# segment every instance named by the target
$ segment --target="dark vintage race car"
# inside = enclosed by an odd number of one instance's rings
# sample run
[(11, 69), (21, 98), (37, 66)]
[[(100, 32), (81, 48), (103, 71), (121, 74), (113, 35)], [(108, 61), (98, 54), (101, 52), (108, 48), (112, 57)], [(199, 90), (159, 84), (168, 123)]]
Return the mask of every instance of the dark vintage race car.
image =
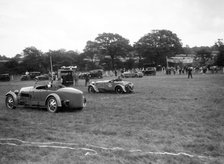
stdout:
[(10, 75), (8, 74), (0, 74), (0, 81), (10, 81)]
[(103, 78), (103, 70), (101, 69), (95, 69), (97, 70), (92, 70), (88, 72), (83, 72), (78, 74), (80, 75), (78, 75), (80, 79), (85, 79), (86, 76), (88, 76), (92, 79), (96, 78), (100, 79)]
[(83, 94), (83, 92), (77, 89), (70, 87), (65, 87), (61, 85), (53, 84), (48, 83), (50, 84), (46, 85), (39, 85), (35, 84), (34, 86), (26, 87), (21, 88), (19, 92), (18, 90), (6, 92), (5, 104), (8, 109), (13, 109), (20, 105), (31, 107), (40, 107), (47, 108), (49, 112), (55, 113), (56, 112), (63, 108), (76, 109), (81, 109), (85, 107), (86, 105), (86, 100)]
[(144, 76), (151, 76), (149, 75), (155, 76), (156, 74), (156, 67), (147, 67), (143, 72)]
[(36, 76), (40, 76), (42, 74), (39, 72), (29, 72), (29, 74), (22, 75), (20, 79), (22, 81), (30, 80), (34, 80)]
[(111, 79), (113, 80), (109, 80), (95, 81), (91, 82), (88, 87), (88, 91), (89, 93), (106, 92), (115, 92), (119, 94), (124, 93), (132, 93), (134, 88), (134, 84), (132, 82), (124, 81), (120, 79)]
[(136, 72), (134, 72), (128, 71), (121, 74), (122, 79), (123, 78), (127, 78), (136, 77), (140, 78), (143, 77), (143, 73), (141, 72), (134, 71)]

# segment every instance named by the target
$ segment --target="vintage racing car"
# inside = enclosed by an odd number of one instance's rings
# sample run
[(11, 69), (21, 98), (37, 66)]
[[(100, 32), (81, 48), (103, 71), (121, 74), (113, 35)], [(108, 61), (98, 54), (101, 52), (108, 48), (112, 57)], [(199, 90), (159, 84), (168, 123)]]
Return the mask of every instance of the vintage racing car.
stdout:
[(21, 88), (19, 92), (18, 90), (6, 92), (5, 104), (8, 109), (13, 109), (20, 105), (31, 107), (40, 107), (47, 108), (48, 111), (53, 113), (57, 112), (61, 109), (63, 108), (76, 109), (81, 109), (85, 107), (86, 105), (86, 99), (83, 94), (83, 92), (77, 89), (70, 87), (65, 87), (61, 85), (54, 83), (53, 84), (49, 83), (48, 85), (37, 85), (37, 83), (36, 82), (34, 86), (26, 87)]
[(145, 77), (146, 76), (152, 76), (150, 75), (155, 76), (156, 74), (156, 67), (146, 67), (148, 68), (144, 68), (146, 69), (142, 71)]
[(8, 74), (0, 74), (0, 81), (10, 81), (10, 75)]
[(131, 82), (121, 80), (123, 79), (117, 78), (119, 79), (105, 80), (97, 81), (93, 81), (89, 84), (88, 88), (88, 92), (90, 93), (105, 92), (115, 92), (119, 94), (124, 93), (132, 93), (134, 88), (134, 84)]
[(143, 73), (139, 71), (133, 71), (135, 72), (129, 71), (122, 73), (121, 76), (123, 78), (127, 78), (136, 77), (140, 78), (143, 77)]
[(47, 74), (44, 74), (37, 76), (33, 79), (40, 80), (49, 80), (50, 78), (51, 77)]

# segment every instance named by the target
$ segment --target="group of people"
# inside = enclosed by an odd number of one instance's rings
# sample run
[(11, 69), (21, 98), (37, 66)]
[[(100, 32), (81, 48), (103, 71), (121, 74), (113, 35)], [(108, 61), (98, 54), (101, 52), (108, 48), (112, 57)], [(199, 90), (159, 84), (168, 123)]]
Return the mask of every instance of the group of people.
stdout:
[(193, 70), (193, 67), (189, 66), (187, 67), (182, 68), (180, 67), (169, 67), (165, 68), (165, 67), (162, 69), (164, 73), (165, 72), (167, 75), (171, 75), (171, 74), (175, 75), (177, 72), (179, 75), (184, 74), (186, 73), (188, 76), (188, 78), (193, 78), (192, 74)]

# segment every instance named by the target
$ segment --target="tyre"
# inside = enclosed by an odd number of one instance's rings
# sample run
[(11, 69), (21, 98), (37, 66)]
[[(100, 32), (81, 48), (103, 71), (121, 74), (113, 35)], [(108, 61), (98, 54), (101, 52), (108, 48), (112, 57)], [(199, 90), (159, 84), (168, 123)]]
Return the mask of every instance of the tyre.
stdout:
[(119, 86), (118, 85), (115, 89), (115, 92), (118, 94), (122, 94), (123, 93), (123, 89)]
[(47, 110), (52, 113), (54, 113), (58, 112), (59, 109), (57, 101), (55, 98), (55, 97), (52, 96), (48, 98), (47, 103)]
[(9, 109), (15, 109), (16, 108), (15, 103), (15, 101), (12, 95), (7, 95), (5, 101), (6, 107)]
[(91, 86), (88, 87), (88, 92), (91, 93), (95, 93), (95, 89)]

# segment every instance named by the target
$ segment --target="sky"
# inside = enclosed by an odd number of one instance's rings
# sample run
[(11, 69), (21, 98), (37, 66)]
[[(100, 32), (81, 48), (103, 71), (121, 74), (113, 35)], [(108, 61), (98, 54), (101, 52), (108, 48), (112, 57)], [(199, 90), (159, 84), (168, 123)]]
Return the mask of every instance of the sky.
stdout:
[(219, 39), (224, 39), (224, 0), (134, 0), (0, 0), (0, 55), (4, 55), (8, 57), (13, 57), (17, 54), (21, 54), (25, 48), (33, 46), (44, 53), (50, 50), (57, 50), (62, 49), (82, 52), (89, 40), (94, 41), (99, 34), (105, 33), (116, 33), (129, 40), (132, 45), (145, 35), (152, 32), (152, 30), (169, 30), (176, 34), (181, 40), (183, 47), (187, 45), (191, 47), (198, 46), (212, 46)]

